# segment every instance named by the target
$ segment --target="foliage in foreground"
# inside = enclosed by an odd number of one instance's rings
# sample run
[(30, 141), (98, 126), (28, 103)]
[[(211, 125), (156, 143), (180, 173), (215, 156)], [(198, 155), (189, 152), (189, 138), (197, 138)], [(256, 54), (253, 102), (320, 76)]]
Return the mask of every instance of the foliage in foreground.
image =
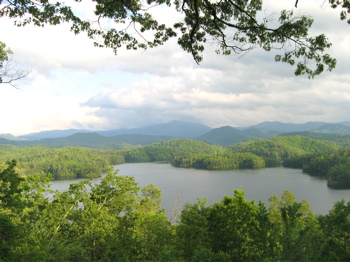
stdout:
[(119, 176), (111, 171), (101, 180), (100, 184), (93, 185), (87, 180), (71, 185), (67, 192), (53, 192), (49, 200), (46, 196), (49, 180), (41, 181), (37, 175), (22, 179), (15, 171), (15, 161), (6, 163), (0, 170), (0, 261), (227, 261), (345, 261), (350, 255), (350, 204), (343, 201), (337, 202), (328, 215), (315, 216), (309, 208), (307, 202), (296, 202), (292, 192), (286, 191), (280, 200), (275, 194), (270, 199), (270, 205), (267, 209), (263, 203), (245, 200), (243, 190), (235, 190), (234, 197), (226, 196), (219, 202), (207, 206), (205, 199), (198, 199), (198, 203), (186, 205), (177, 223), (171, 224), (161, 208), (161, 191), (152, 185), (140, 189), (132, 177)]

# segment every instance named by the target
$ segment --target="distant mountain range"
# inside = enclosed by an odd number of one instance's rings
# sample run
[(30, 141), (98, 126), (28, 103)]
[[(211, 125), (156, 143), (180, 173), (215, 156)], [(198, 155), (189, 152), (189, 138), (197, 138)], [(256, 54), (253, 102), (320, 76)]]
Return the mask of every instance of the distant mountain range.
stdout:
[[(199, 124), (180, 121), (172, 121), (168, 123), (139, 128), (134, 128), (128, 129), (124, 128), (107, 131), (94, 131), (94, 133), (107, 137), (122, 135), (137, 134), (142, 135), (163, 136), (167, 136), (179, 138), (194, 138), (207, 132), (213, 128), (203, 125)], [(29, 140), (38, 140), (46, 138), (53, 138), (64, 137), (72, 135), (76, 133), (91, 133), (91, 131), (85, 130), (70, 129), (68, 130), (56, 130), (33, 133), (21, 136), (19, 137)]]
[(22, 145), (22, 146), (38, 144), (57, 147), (68, 146), (80, 146), (96, 148), (108, 148), (115, 149), (130, 148), (168, 140), (176, 138), (185, 138), (203, 141), (211, 144), (228, 145), (235, 143), (243, 142), (253, 137), (264, 138), (268, 138), (286, 133), (296, 133), (305, 132), (310, 135), (334, 134), (343, 135), (350, 135), (350, 122), (335, 123), (315, 122), (309, 122), (301, 124), (297, 124), (277, 122), (264, 122), (257, 125), (246, 127), (235, 127), (226, 126), (218, 128), (213, 128), (199, 124), (180, 121), (170, 121), (172, 122), (140, 128), (125, 129), (119, 129), (107, 131), (99, 131), (93, 132), (86, 130), (71, 129), (65, 130), (55, 130), (39, 132), (17, 137), (10, 134), (0, 134), (0, 144)]
[[(337, 123), (315, 122), (309, 122), (300, 124), (286, 123), (276, 121), (274, 122), (263, 122), (257, 125), (251, 126), (262, 130), (277, 131), (282, 133), (289, 132), (299, 132), (308, 131), (324, 133), (343, 134), (350, 134), (350, 121), (343, 122)], [(241, 128), (244, 129), (246, 128)]]
[(237, 143), (248, 140), (251, 136), (247, 133), (244, 131), (239, 130), (229, 126), (225, 126), (223, 127), (217, 128), (210, 131), (198, 137), (197, 140), (198, 140), (214, 144), (225, 145), (229, 145), (235, 143)]
[(8, 134), (0, 134), (0, 138), (10, 140), (18, 140), (16, 141), (21, 140), (26, 140), (25, 138), (13, 136), (14, 135), (10, 134), (6, 133)]

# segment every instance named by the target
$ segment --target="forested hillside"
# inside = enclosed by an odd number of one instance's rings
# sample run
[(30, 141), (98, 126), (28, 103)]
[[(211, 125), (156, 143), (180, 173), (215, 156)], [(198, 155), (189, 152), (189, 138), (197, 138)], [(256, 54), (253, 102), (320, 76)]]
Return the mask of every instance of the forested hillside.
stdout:
[(2, 139), (0, 137), (0, 144), (5, 145), (29, 146), (38, 145), (54, 147), (64, 147), (69, 146), (84, 147), (100, 149), (113, 149), (117, 150), (129, 148), (134, 148), (162, 141), (170, 140), (173, 138), (166, 136), (158, 136), (146, 135), (132, 134), (115, 136), (111, 137), (107, 137), (94, 133), (77, 133), (66, 137), (54, 138), (49, 138), (38, 140), (18, 141)]
[(305, 156), (315, 156), (332, 153), (340, 149), (340, 146), (332, 142), (322, 141), (300, 136), (292, 136), (288, 137), (277, 137), (266, 139), (253, 138), (245, 142), (234, 144), (226, 147), (227, 151), (226, 153), (204, 154), (195, 154), (173, 157), (172, 164), (177, 167), (188, 167), (206, 169), (226, 169), (249, 168), (262, 168), (266, 166), (270, 167), (279, 166), (281, 165), (290, 158)]
[(203, 135), (196, 138), (198, 140), (214, 144), (226, 146), (231, 144), (236, 143), (242, 142), (248, 140), (251, 136), (243, 131), (227, 126), (223, 127), (214, 129)]
[(234, 196), (226, 196), (219, 202), (207, 206), (205, 199), (199, 199), (197, 204), (188, 204), (180, 213), (168, 218), (161, 207), (161, 191), (152, 184), (141, 189), (132, 177), (119, 176), (111, 171), (98, 184), (92, 185), (88, 179), (72, 185), (67, 192), (53, 192), (50, 202), (45, 195), (48, 190), (48, 180), (40, 180), (38, 176), (20, 177), (15, 170), (16, 164), (13, 160), (0, 168), (0, 261), (160, 261), (242, 261), (347, 261), (350, 256), (350, 204), (343, 201), (337, 202), (327, 215), (315, 216), (306, 201), (296, 202), (292, 192), (286, 191), (281, 198), (275, 195), (270, 196), (269, 205), (246, 200), (242, 190), (235, 190)]
[[(212, 145), (200, 141), (185, 139), (174, 139), (132, 149), (128, 148), (124, 150), (110, 150), (92, 149), (81, 147), (72, 147), (52, 148), (40, 146), (21, 147), (10, 145), (4, 145), (0, 147), (0, 163), (13, 159), (18, 160), (18, 169), (22, 175), (29, 175), (35, 173), (51, 173), (54, 179), (63, 179), (93, 176), (100, 176), (111, 165), (127, 162), (171, 161), (174, 166), (208, 169), (262, 168), (283, 165), (302, 168), (304, 163), (314, 157), (333, 153), (347, 146), (349, 140), (345, 139), (337, 142), (332, 141), (320, 140), (299, 136), (281, 136), (268, 139), (253, 138), (245, 142), (231, 145), (227, 147)], [(98, 142), (100, 137), (92, 134), (82, 134), (86, 136), (92, 136), (90, 143), (94, 143), (94, 137)]]
[(350, 188), (350, 149), (345, 150), (340, 150), (332, 154), (324, 154), (317, 156), (304, 155), (291, 158), (285, 161), (284, 166), (291, 167), (302, 168), (304, 172), (306, 172), (311, 175), (321, 177), (327, 178), (328, 186), (335, 188)]
[(333, 142), (339, 146), (340, 148), (345, 149), (350, 147), (350, 135), (330, 134), (321, 133), (309, 132), (293, 132), (291, 133), (287, 133), (279, 135), (282, 136), (302, 136), (311, 138), (319, 140), (323, 140)]
[(49, 173), (53, 175), (53, 179), (66, 179), (90, 177), (99, 177), (112, 165), (120, 164), (126, 162), (170, 161), (176, 156), (200, 153), (210, 154), (226, 152), (226, 148), (210, 145), (203, 142), (185, 139), (175, 139), (159, 143), (155, 143), (151, 145), (136, 149), (116, 150), (105, 150), (80, 147), (72, 147), (52, 148), (40, 146), (20, 147), (19, 146), (7, 145), (0, 146), (0, 163), (13, 159), (18, 162), (18, 170), (21, 175), (31, 175), (35, 173), (39, 173), (43, 176), (44, 174)]
[(230, 145), (227, 149), (232, 152), (248, 152), (253, 153), (261, 157), (265, 160), (266, 166), (272, 166), (281, 165), (283, 161), (291, 157), (308, 154), (315, 155), (333, 153), (341, 148), (338, 144), (330, 141), (322, 141), (306, 137), (298, 136), (283, 136), (279, 137), (275, 137), (268, 139), (262, 139), (254, 138), (242, 143)]
[[(176, 139), (146, 146), (141, 148), (121, 150), (106, 150), (77, 147), (50, 148), (41, 146), (21, 147), (10, 145), (0, 147), (0, 212), (0, 261), (190, 261), (346, 261), (350, 255), (350, 203), (337, 202), (328, 215), (314, 215), (305, 201), (297, 203), (291, 192), (286, 191), (282, 197), (271, 195), (269, 206), (244, 199), (244, 191), (236, 190), (233, 197), (226, 196), (219, 202), (207, 206), (205, 199), (199, 199), (197, 204), (189, 204), (168, 218), (161, 206), (161, 191), (152, 184), (141, 189), (132, 177), (119, 176), (108, 167), (113, 164), (128, 162), (171, 161), (176, 166), (210, 169), (261, 168), (267, 165), (283, 165), (301, 168), (310, 174), (327, 177), (329, 186), (340, 188), (350, 188), (350, 149), (345, 150), (348, 140), (327, 141), (298, 136), (283, 136), (267, 139), (251, 139), (245, 142), (225, 147), (210, 145), (203, 142), (185, 139)], [(79, 178), (100, 176), (103, 172), (109, 172), (98, 184), (92, 185), (88, 179), (71, 185), (67, 192), (50, 192), (49, 179)], [(47, 192), (53, 197), (47, 200)]]
[(93, 177), (98, 177), (102, 175), (102, 173), (107, 171), (110, 166), (122, 163), (124, 163), (124, 158), (121, 151), (109, 150), (98, 150), (76, 147), (52, 148), (47, 148), (39, 146), (28, 147), (6, 146), (0, 146), (0, 163), (13, 159), (18, 162), (18, 171), (21, 175), (26, 176), (36, 174), (34, 173), (44, 176), (48, 173), (52, 174), (53, 179), (67, 179)]
[(125, 162), (139, 162), (162, 161), (170, 161), (176, 156), (182, 156), (190, 154), (214, 154), (227, 152), (227, 150), (220, 146), (210, 145), (204, 142), (186, 139), (173, 139), (173, 140), (161, 142), (162, 143), (155, 143), (145, 147), (128, 151), (128, 152), (125, 156)]
[(192, 168), (213, 170), (226, 169), (240, 169), (249, 168), (253, 169), (258, 168), (265, 168), (265, 161), (260, 157), (254, 154), (245, 152), (246, 153), (237, 153), (215, 154), (193, 154), (185, 156), (177, 156), (172, 159), (171, 164), (176, 167), (183, 167)]

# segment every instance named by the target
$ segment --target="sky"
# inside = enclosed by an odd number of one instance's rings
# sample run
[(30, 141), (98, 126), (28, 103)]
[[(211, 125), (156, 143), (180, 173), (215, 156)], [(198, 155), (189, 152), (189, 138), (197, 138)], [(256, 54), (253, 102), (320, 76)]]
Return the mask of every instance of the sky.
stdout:
[[(311, 31), (312, 35), (325, 34), (333, 44), (328, 52), (337, 59), (337, 67), (331, 72), (326, 72), (312, 80), (304, 76), (294, 76), (294, 68), (289, 65), (274, 62), (274, 52), (267, 52), (256, 49), (242, 56), (217, 56), (214, 51), (215, 46), (208, 44), (204, 53), (204, 60), (197, 66), (192, 57), (178, 46), (175, 39), (154, 49), (132, 51), (121, 48), (116, 56), (111, 49), (94, 47), (93, 42), (84, 35), (75, 35), (69, 31), (69, 24), (40, 27), (28, 26), (20, 28), (13, 26), (14, 20), (0, 18), (0, 38), (14, 53), (14, 58), (22, 70), (30, 70), (30, 74), (16, 83), (17, 89), (9, 85), (0, 84), (0, 134), (10, 133), (17, 136), (46, 130), (69, 129), (107, 130), (148, 126), (178, 120), (203, 124), (214, 128), (224, 126), (241, 127), (253, 125), (266, 121), (280, 121), (286, 123), (304, 123), (310, 121), (335, 122), (350, 121), (350, 26), (339, 19), (340, 10), (334, 10), (319, 0), (300, 0), (296, 10), (293, 1), (282, 0), (277, 2), (266, 1), (264, 13), (285, 9), (293, 9), (298, 12), (312, 16), (315, 20)], [(170, 9), (154, 9), (155, 15), (162, 21), (172, 24), (176, 19), (176, 15)], [(90, 17), (92, 2), (74, 3), (83, 17)]]

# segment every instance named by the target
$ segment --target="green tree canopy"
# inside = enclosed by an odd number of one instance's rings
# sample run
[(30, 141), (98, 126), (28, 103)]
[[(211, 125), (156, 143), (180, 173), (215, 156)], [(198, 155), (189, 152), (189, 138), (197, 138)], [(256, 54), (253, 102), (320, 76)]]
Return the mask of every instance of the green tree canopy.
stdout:
[[(194, 60), (198, 63), (202, 60), (206, 42), (212, 42), (217, 44), (217, 53), (225, 55), (240, 54), (255, 48), (261, 48), (267, 51), (274, 49), (284, 49), (282, 53), (275, 56), (275, 61), (296, 65), (295, 74), (300, 75), (306, 74), (311, 78), (321, 73), (325, 70), (333, 70), (337, 61), (325, 52), (331, 45), (325, 35), (311, 36), (309, 31), (314, 20), (306, 15), (296, 15), (293, 10), (281, 10), (278, 15), (268, 14), (263, 6), (263, 0), (222, 0), (218, 1), (208, 0), (149, 0), (145, 1), (131, 0), (112, 1), (108, 0), (96, 0), (94, 7), (95, 22), (82, 17), (80, 12), (63, 2), (55, 2), (44, 0), (8, 0), (0, 7), (0, 17), (9, 17), (15, 19), (15, 24), (19, 26), (30, 24), (41, 26), (47, 24), (56, 25), (65, 22), (71, 23), (71, 30), (76, 34), (84, 32), (95, 41), (95, 46), (112, 48), (115, 52), (124, 45), (127, 49), (145, 49), (155, 47), (163, 44), (175, 36), (179, 45), (186, 51), (192, 54)], [(172, 8), (178, 15), (177, 21), (170, 26), (155, 17), (155, 13), (163, 8)], [(341, 19), (345, 21), (350, 10), (349, 0), (329, 0), (330, 6), (334, 8), (341, 7)], [(84, 5), (84, 1), (76, 1), (74, 5)], [(295, 7), (299, 4), (296, 0)]]

